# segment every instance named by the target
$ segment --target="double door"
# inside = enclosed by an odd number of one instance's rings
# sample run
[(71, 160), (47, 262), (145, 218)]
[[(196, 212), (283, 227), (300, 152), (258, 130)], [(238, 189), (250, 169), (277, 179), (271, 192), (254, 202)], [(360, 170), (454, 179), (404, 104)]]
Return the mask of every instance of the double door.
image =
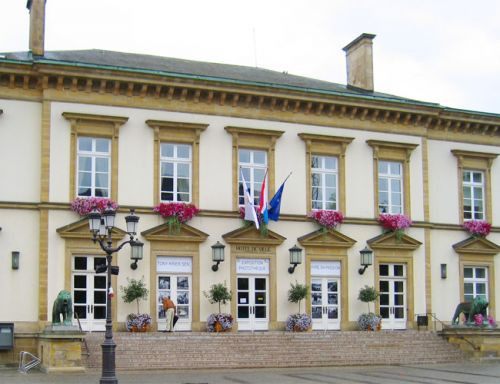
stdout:
[(106, 264), (106, 258), (95, 256), (81, 256), (75, 256), (72, 261), (72, 282), (73, 318), (73, 324), (77, 326), (77, 316), (79, 320), (83, 331), (105, 331), (106, 311), (107, 287), (107, 276), (106, 272), (95, 274), (95, 267)]
[(379, 309), (382, 320), (382, 329), (406, 329), (407, 319), (406, 264), (379, 264)]
[(267, 330), (269, 321), (269, 307), (268, 276), (237, 276), (237, 314), (238, 330), (246, 331)]
[(163, 298), (169, 296), (176, 306), (176, 313), (179, 318), (175, 326), (175, 331), (190, 331), (192, 322), (192, 300), (191, 275), (183, 274), (161, 274), (157, 276), (157, 308), (158, 330), (166, 330), (166, 312), (163, 308)]
[(339, 303), (340, 297), (340, 279), (331, 277), (311, 277), (311, 308), (312, 326), (313, 330), (340, 330), (340, 307)]

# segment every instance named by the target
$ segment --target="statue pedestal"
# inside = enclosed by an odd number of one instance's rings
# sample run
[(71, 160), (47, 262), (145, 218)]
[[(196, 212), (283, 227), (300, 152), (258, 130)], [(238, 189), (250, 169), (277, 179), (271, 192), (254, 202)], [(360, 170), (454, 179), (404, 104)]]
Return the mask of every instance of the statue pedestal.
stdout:
[(81, 347), (85, 334), (79, 331), (78, 327), (70, 326), (56, 326), (50, 325), (39, 335), (38, 350), (38, 355), (41, 360), (41, 370), (47, 373), (58, 372), (85, 372), (82, 359), (82, 349)]

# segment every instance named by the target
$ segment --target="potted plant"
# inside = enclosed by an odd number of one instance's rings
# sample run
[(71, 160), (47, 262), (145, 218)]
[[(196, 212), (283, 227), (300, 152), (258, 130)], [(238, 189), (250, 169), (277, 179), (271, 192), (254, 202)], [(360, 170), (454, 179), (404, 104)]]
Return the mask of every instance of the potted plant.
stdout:
[(344, 219), (344, 215), (340, 211), (328, 210), (312, 210), (307, 216), (312, 219), (318, 223), (321, 227), (322, 232), (326, 233), (328, 229), (335, 229), (338, 225), (342, 223)]
[(380, 330), (381, 326), (381, 317), (370, 311), (370, 302), (374, 302), (379, 296), (379, 292), (373, 287), (365, 285), (363, 289), (362, 287), (359, 292), (358, 299), (363, 302), (366, 302), (368, 306), (368, 313), (364, 313), (359, 316), (358, 321), (358, 325), (361, 330)]
[(217, 332), (226, 331), (232, 328), (234, 320), (230, 314), (225, 313), (221, 313), (221, 303), (225, 304), (232, 299), (232, 294), (230, 290), (224, 284), (220, 283), (211, 285), (210, 289), (207, 293), (206, 291), (203, 292), (211, 304), (217, 303), (218, 305), (219, 312), (215, 314), (215, 313), (209, 315), (207, 319), (207, 330), (210, 332)]
[(145, 285), (144, 278), (143, 276), (140, 280), (127, 278), (128, 283), (126, 287), (122, 286), (120, 288), (123, 293), (122, 298), (125, 303), (131, 303), (136, 300), (137, 306), (137, 313), (128, 314), (126, 322), (126, 327), (128, 331), (146, 331), (151, 323), (151, 318), (149, 314), (141, 314), (139, 304), (141, 299), (146, 300), (149, 292)]
[(309, 292), (309, 287), (303, 284), (296, 282), (295, 284), (291, 283), (291, 287), (288, 293), (288, 301), (294, 303), (298, 303), (299, 311), (295, 314), (289, 315), (286, 322), (286, 331), (293, 331), (297, 332), (306, 331), (311, 327), (311, 317), (305, 313), (301, 313), (300, 306), (301, 301), (305, 299)]
[(180, 230), (181, 224), (186, 222), (190, 220), (199, 213), (200, 210), (193, 204), (182, 203), (174, 202), (169, 203), (161, 203), (154, 207), (153, 210), (165, 218), (168, 226), (169, 232), (179, 232)]

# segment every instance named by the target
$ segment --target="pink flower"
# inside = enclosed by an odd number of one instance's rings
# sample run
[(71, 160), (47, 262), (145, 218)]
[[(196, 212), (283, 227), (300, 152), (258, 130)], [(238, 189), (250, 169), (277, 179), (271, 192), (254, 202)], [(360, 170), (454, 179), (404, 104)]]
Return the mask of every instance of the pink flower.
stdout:
[(184, 223), (192, 219), (200, 211), (195, 205), (191, 204), (173, 202), (171, 203), (161, 203), (153, 208), (154, 211), (158, 213), (165, 218), (176, 218), (180, 223)]
[(344, 220), (344, 216), (343, 216), (342, 212), (338, 211), (328, 210), (314, 210), (309, 213), (308, 217), (315, 221), (321, 226), (326, 229), (333, 229)]
[(488, 235), (490, 233), (491, 229), (491, 224), (483, 220), (471, 220), (464, 222), (463, 226), (471, 235), (484, 237)]
[(483, 321), (484, 319), (482, 314), (476, 314), (474, 317), (474, 321), (475, 325), (479, 325), (478, 326), (483, 324)]
[(71, 204), (71, 209), (75, 212), (81, 216), (86, 216), (95, 209), (96, 209), (102, 214), (109, 205), (111, 209), (115, 210), (118, 208), (118, 204), (111, 200), (107, 198), (93, 197), (76, 197)]
[(495, 327), (496, 327), (496, 323), (492, 315), (488, 315), (487, 319), (490, 326)]
[(410, 227), (412, 223), (409, 218), (402, 214), (380, 214), (378, 220), (382, 227), (391, 231), (403, 230)]

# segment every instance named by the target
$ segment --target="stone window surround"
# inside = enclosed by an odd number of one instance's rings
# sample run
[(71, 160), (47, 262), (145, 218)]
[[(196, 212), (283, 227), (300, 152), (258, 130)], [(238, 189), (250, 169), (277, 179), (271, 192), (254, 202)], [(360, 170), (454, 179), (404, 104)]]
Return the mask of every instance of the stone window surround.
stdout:
[(153, 157), (154, 181), (154, 191), (153, 200), (155, 205), (160, 204), (160, 146), (161, 142), (188, 144), (191, 145), (192, 168), (191, 181), (191, 203), (199, 207), (199, 166), (200, 162), (199, 153), (200, 134), (208, 127), (208, 124), (185, 123), (179, 122), (156, 120), (147, 120), (146, 124), (154, 130), (154, 153)]
[(375, 140), (367, 140), (366, 143), (373, 148), (374, 196), (374, 215), (377, 219), (379, 215), (379, 210), (378, 206), (379, 198), (378, 173), (378, 164), (380, 160), (391, 161), (397, 161), (402, 163), (403, 173), (402, 177), (403, 185), (403, 212), (407, 217), (411, 218), (410, 182), (410, 173), (409, 164), (412, 151), (418, 146), (418, 144), (408, 143), (403, 143)]
[(345, 152), (348, 144), (350, 144), (355, 138), (311, 134), (307, 133), (299, 133), (298, 136), (305, 142), (306, 148), (306, 208), (309, 213), (312, 209), (311, 163), (313, 155), (332, 156), (337, 157), (338, 161), (337, 174), (338, 174), (337, 197), (337, 210), (345, 213), (346, 205), (345, 182)]
[(71, 123), (70, 161), (69, 201), (73, 201), (77, 196), (76, 189), (76, 183), (77, 173), (76, 168), (77, 158), (77, 137), (82, 136), (105, 138), (111, 139), (111, 170), (110, 174), (111, 182), (111, 190), (109, 196), (113, 201), (118, 201), (118, 147), (119, 131), (120, 127), (128, 121), (128, 117), (124, 117), (101, 115), (64, 112), (61, 115)]
[(463, 194), (463, 174), (464, 170), (478, 170), (484, 172), (484, 193), (485, 199), (484, 203), (485, 215), (484, 214), (485, 220), (491, 223), (492, 221), (492, 203), (491, 180), (491, 167), (498, 154), (476, 152), (461, 150), (451, 150), (452, 154), (457, 158), (458, 174), (459, 214), (459, 221), (462, 225), (464, 221)]

